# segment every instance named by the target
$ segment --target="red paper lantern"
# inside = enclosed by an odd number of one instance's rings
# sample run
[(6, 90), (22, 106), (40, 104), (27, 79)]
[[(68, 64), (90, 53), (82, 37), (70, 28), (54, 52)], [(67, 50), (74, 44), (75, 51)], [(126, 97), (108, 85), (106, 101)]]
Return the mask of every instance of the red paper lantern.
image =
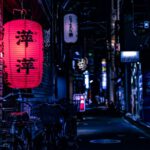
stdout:
[(9, 86), (12, 88), (21, 88), (23, 89), (28, 88), (32, 88), (37, 87), (40, 83), (42, 78), (43, 68), (43, 38), (42, 29), (41, 25), (34, 21), (23, 19), (18, 19), (20, 20), (15, 20), (8, 22), (4, 25), (4, 57), (5, 67), (6, 65), (5, 71), (7, 74), (7, 79), (10, 84)]

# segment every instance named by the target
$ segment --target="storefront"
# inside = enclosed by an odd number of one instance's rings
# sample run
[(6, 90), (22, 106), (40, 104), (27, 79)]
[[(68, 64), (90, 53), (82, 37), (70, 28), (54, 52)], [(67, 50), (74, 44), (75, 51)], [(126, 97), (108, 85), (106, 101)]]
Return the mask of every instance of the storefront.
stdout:
[(132, 63), (131, 66), (131, 111), (132, 115), (133, 115), (137, 118), (135, 119), (141, 118), (141, 114), (143, 102), (143, 87), (142, 78), (141, 63), (137, 62), (138, 63)]

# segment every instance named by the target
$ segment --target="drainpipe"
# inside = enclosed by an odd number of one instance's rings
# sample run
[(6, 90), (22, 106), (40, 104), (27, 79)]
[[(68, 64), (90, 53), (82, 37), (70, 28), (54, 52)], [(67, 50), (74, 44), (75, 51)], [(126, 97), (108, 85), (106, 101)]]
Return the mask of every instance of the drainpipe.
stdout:
[(2, 109), (3, 105), (2, 107), (3, 98), (2, 95), (3, 97), (3, 48), (2, 44), (3, 36), (3, 0), (1, 0), (0, 3), (0, 120), (2, 120), (2, 115), (3, 117), (2, 113)]
[(111, 0), (111, 16), (110, 20), (111, 18), (110, 24), (111, 22), (111, 27), (110, 31), (111, 29), (110, 40), (110, 52), (109, 54), (110, 60), (109, 64), (110, 63), (108, 70), (109, 70), (109, 101), (113, 102), (113, 104), (115, 100), (114, 99), (114, 91), (115, 93), (114, 88), (114, 81), (115, 73), (114, 75), (115, 71), (114, 73), (115, 69), (115, 54), (114, 43), (115, 29), (114, 22), (115, 24), (115, 19), (116, 15), (115, 10), (113, 6), (114, 6), (114, 0)]
[(50, 91), (51, 101), (55, 101), (55, 73), (54, 58), (54, 51), (55, 37), (54, 38), (55, 34), (55, 23), (54, 8), (54, 0), (51, 0), (51, 44), (50, 59), (50, 69), (51, 67), (50, 72), (50, 81), (51, 79), (50, 84)]

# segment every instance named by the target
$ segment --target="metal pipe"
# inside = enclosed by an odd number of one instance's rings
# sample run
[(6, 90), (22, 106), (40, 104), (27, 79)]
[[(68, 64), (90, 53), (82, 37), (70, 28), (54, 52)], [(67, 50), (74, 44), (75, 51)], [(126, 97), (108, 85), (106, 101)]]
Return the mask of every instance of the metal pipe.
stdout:
[(70, 1), (71, 0), (67, 0), (63, 3), (62, 7), (64, 11), (65, 9), (69, 3)]
[[(50, 25), (51, 23), (51, 21), (49, 15), (47, 13), (43, 3), (41, 0), (38, 0), (39, 3), (47, 19), (49, 23)], [(51, 17), (53, 16), (51, 15), (50, 13)]]

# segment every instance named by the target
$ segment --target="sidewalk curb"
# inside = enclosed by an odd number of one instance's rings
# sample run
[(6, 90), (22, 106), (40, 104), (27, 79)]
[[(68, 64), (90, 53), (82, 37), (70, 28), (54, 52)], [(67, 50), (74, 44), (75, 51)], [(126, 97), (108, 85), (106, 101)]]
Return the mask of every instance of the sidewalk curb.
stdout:
[(124, 118), (134, 125), (138, 127), (139, 128), (140, 128), (149, 134), (150, 134), (150, 125), (149, 125), (143, 121), (138, 119), (134, 119), (132, 115), (130, 114), (126, 114), (125, 113)]

